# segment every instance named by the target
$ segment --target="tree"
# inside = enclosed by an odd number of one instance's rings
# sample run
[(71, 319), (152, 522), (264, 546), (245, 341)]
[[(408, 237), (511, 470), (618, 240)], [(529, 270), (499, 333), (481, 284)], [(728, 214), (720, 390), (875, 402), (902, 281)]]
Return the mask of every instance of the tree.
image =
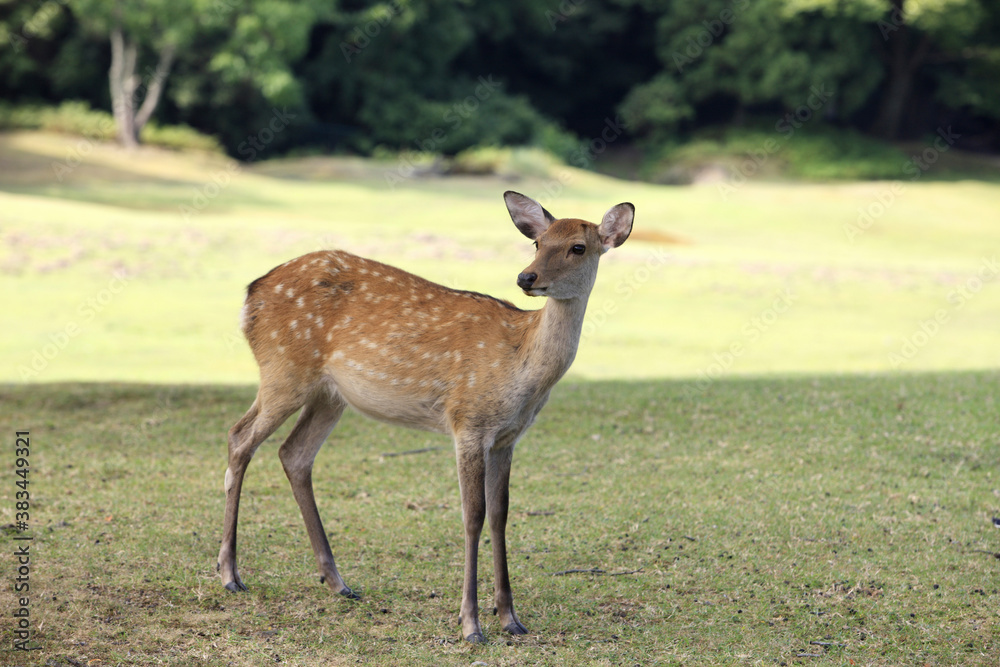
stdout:
[[(116, 123), (118, 138), (123, 145), (130, 148), (138, 145), (140, 133), (157, 108), (178, 49), (193, 37), (200, 3), (194, 0), (172, 2), (171, 0), (114, 0), (70, 0), (69, 5), (78, 19), (90, 32), (106, 36), (110, 40), (111, 58), (108, 76), (112, 110)], [(149, 61), (149, 53), (155, 54), (156, 65), (147, 65), (146, 69), (140, 71), (140, 63)]]
[[(75, 15), (91, 33), (104, 36), (110, 41), (111, 55), (108, 77), (112, 110), (116, 121), (119, 141), (128, 148), (139, 144), (142, 129), (152, 117), (163, 98), (167, 80), (179, 55), (197, 46), (209, 45), (210, 52), (199, 51), (199, 57), (206, 57), (189, 68), (188, 92), (192, 76), (200, 83), (206, 75), (215, 79), (210, 89), (231, 91), (247, 85), (275, 104), (302, 104), (300, 84), (291, 72), (291, 62), (302, 55), (307, 47), (309, 31), (328, 3), (315, 0), (293, 3), (246, 0), (100, 0), (68, 0)], [(179, 106), (192, 106), (194, 102), (182, 95), (177, 101)]]

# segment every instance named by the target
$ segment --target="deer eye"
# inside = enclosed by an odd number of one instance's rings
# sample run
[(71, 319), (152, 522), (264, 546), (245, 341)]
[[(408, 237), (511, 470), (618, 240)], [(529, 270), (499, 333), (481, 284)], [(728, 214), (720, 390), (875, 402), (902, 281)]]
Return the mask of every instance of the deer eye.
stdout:
[(571, 251), (572, 252), (577, 255), (581, 255), (585, 253), (586, 249), (585, 245), (579, 244), (575, 244), (577, 245), (572, 246)]
[(537, 241), (533, 241), (533, 245), (537, 251), (539, 245)]

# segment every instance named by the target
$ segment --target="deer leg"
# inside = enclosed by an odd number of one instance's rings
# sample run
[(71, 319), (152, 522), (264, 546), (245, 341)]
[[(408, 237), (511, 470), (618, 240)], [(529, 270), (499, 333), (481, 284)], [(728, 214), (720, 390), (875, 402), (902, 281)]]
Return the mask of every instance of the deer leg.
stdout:
[(463, 593), (460, 614), (463, 637), (468, 641), (478, 643), (486, 641), (480, 625), (477, 592), (477, 566), (479, 541), (485, 517), (484, 466), (483, 448), (480, 441), (475, 439), (465, 440), (456, 437), (456, 446), (465, 538), (465, 561), (463, 585)]
[(339, 397), (331, 398), (324, 396), (315, 400), (304, 408), (292, 431), (279, 450), (279, 456), (300, 509), (321, 575), (321, 581), (327, 583), (334, 592), (353, 599), (359, 598), (344, 582), (337, 568), (316, 504), (312, 482), (312, 469), (316, 455), (342, 414), (346, 405)]
[(486, 504), (490, 528), (493, 553), (494, 569), (495, 604), (503, 630), (516, 635), (526, 634), (527, 630), (517, 618), (514, 608), (507, 563), (506, 542), (506, 527), (509, 499), (509, 476), (514, 448), (512, 444), (505, 447), (495, 447), (486, 454), (485, 478)]
[(228, 433), (228, 466), (225, 477), (226, 502), (222, 542), (217, 564), (225, 588), (234, 592), (246, 590), (237, 570), (236, 556), (237, 550), (236, 544), (239, 507), (242, 483), (248, 465), (258, 447), (278, 428), (297, 407), (285, 406), (284, 410), (277, 412), (262, 411), (263, 402), (260, 393), (248, 411)]

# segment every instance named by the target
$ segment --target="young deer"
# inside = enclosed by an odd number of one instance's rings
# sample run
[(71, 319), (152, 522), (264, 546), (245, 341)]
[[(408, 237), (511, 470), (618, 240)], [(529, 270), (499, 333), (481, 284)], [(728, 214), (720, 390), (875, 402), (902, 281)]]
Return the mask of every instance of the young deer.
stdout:
[(489, 517), (495, 569), (495, 604), (503, 629), (515, 635), (528, 632), (515, 615), (507, 567), (505, 531), (508, 511), (508, 481), (514, 446), (547, 400), (551, 389), (569, 368), (576, 353), (588, 298), (594, 284), (600, 255), (625, 241), (633, 227), (634, 207), (626, 202), (609, 209), (599, 226), (577, 219), (555, 219), (533, 199), (514, 192), (503, 195), (514, 225), (538, 247), (533, 261), (516, 279), (525, 294), (550, 297), (542, 310), (524, 311), (490, 296), (443, 287), (398, 269), (340, 251), (316, 251), (285, 263), (248, 285), (241, 325), (259, 366), (261, 381), (255, 402), (230, 431), (224, 529), (218, 565), (224, 585), (233, 592), (246, 589), (237, 572), (236, 545), (239, 499), (246, 468), (259, 445), (299, 408), (302, 413), (278, 453), (303, 517), (322, 578), (336, 593), (356, 599), (338, 571), (314, 500), (311, 473), (316, 454), (348, 405), (376, 420), (452, 435), (455, 443), (465, 532), (465, 568), (460, 618), (464, 638), (475, 643), (485, 641), (477, 614), (477, 549), (485, 516)]

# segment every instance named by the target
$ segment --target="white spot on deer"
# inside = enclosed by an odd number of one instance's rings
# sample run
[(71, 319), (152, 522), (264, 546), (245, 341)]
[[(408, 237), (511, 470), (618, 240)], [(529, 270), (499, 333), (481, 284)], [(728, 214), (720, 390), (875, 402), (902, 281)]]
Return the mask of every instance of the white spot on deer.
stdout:
[(475, 372), (470, 372), (468, 377), (467, 386), (470, 388), (474, 387), (476, 383), (476, 379)]
[(278, 335), (278, 331), (277, 330), (273, 330), (270, 335), (270, 336), (272, 339), (276, 339)]
[(295, 297), (294, 296), (294, 291), (292, 288), (288, 288), (285, 293), (286, 297), (291, 298)]
[(319, 358), (320, 356), (320, 352), (318, 349), (314, 349), (313, 356), (313, 358)]
[(331, 342), (332, 338), (332, 329), (330, 333), (329, 331), (326, 336), (326, 340), (327, 342)]
[(476, 346), (478, 347), (476, 348), (483, 349), (485, 346), (485, 342), (483, 341), (479, 341)]
[(294, 330), (297, 328), (298, 324), (297, 320), (292, 320), (289, 324), (290, 329)]
[(321, 315), (316, 318), (316, 325), (321, 328), (325, 327), (324, 326), (324, 319), (322, 315)]
[(285, 347), (280, 345), (278, 346), (277, 347), (277, 352), (280, 354), (284, 354), (285, 350)]
[(280, 294), (283, 288), (283, 284), (277, 284), (275, 288), (275, 293), (279, 293)]
[(311, 328), (307, 328), (305, 332), (305, 337), (307, 340), (311, 339)]
[(304, 307), (305, 303), (304, 298), (300, 296), (296, 301), (296, 305), (299, 307)]
[(336, 350), (331, 356), (330, 354), (330, 360), (336, 360), (340, 359), (344, 357), (344, 352), (340, 350)]
[(312, 320), (314, 317), (312, 313), (309, 313), (305, 315), (307, 319)]

